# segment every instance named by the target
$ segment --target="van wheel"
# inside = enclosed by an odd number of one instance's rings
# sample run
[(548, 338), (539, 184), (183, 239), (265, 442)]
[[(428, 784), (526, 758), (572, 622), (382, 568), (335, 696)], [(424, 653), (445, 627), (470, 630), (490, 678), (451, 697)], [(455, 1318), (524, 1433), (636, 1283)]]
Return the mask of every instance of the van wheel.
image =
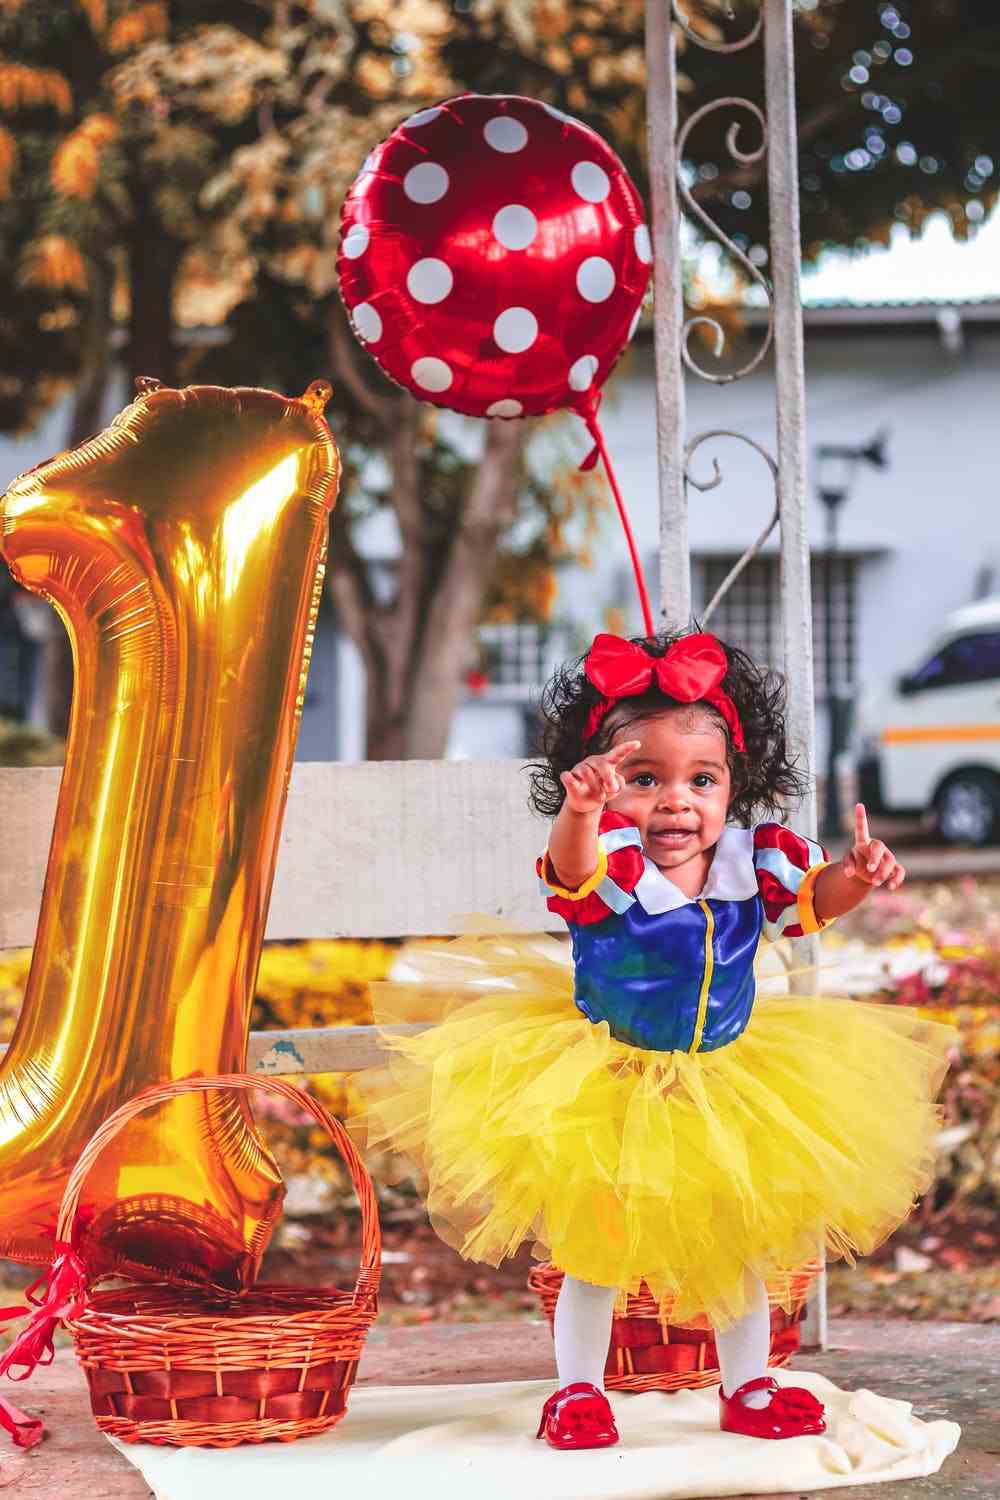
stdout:
[(988, 771), (972, 769), (955, 773), (940, 789), (935, 800), (935, 808), (939, 830), (943, 838), (950, 842), (983, 846), (997, 841), (1000, 837), (1000, 779)]

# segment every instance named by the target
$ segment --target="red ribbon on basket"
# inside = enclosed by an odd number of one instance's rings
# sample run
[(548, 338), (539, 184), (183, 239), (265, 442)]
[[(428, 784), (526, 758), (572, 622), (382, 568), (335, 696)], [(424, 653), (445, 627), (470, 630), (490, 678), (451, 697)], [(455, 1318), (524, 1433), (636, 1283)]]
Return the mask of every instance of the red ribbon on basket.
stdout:
[(40, 1418), (30, 1416), (5, 1398), (0, 1397), (0, 1425), (10, 1434), (15, 1445), (28, 1450), (40, 1443), (44, 1434), (44, 1426)]
[[(35, 1309), (26, 1325), (0, 1360), (0, 1374), (19, 1381), (27, 1379), (37, 1367), (50, 1364), (54, 1356), (54, 1333), (57, 1325), (68, 1318), (80, 1316), (86, 1305), (86, 1267), (69, 1243), (56, 1242), (53, 1264), (26, 1289), (25, 1298)], [(44, 1429), (40, 1419), (30, 1417), (0, 1397), (0, 1425), (10, 1432), (16, 1445), (25, 1448), (33, 1446), (41, 1440)], [(25, 1306), (0, 1308), (0, 1323), (25, 1316)]]

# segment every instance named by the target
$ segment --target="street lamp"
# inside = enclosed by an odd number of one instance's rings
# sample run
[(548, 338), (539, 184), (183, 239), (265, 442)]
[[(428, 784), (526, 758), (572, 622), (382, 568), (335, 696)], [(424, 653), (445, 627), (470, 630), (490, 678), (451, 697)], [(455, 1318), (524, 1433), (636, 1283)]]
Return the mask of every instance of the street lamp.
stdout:
[(826, 514), (826, 544), (824, 566), (825, 617), (824, 648), (829, 731), (826, 794), (822, 830), (823, 838), (834, 838), (840, 834), (842, 813), (837, 775), (837, 762), (846, 742), (849, 701), (840, 691), (841, 684), (835, 680), (833, 610), (833, 589), (834, 565), (838, 550), (838, 528), (839, 514), (853, 487), (858, 466), (863, 463), (884, 470), (889, 466), (886, 448), (889, 433), (880, 430), (866, 445), (859, 447), (837, 444), (821, 444), (816, 448), (817, 470), (817, 492)]

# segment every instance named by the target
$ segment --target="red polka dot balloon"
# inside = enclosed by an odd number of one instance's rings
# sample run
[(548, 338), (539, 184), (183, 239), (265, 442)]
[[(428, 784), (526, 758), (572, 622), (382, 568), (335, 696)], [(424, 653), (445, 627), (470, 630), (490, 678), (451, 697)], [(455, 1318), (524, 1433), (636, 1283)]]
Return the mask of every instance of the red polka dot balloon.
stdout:
[(422, 400), (478, 417), (516, 418), (568, 407), (592, 414), (597, 393), (634, 331), (649, 277), (652, 251), (640, 196), (618, 158), (595, 131), (551, 106), (520, 96), (466, 94), (413, 114), (372, 152), (346, 198), (342, 216), (340, 290), (357, 335), (390, 378)]

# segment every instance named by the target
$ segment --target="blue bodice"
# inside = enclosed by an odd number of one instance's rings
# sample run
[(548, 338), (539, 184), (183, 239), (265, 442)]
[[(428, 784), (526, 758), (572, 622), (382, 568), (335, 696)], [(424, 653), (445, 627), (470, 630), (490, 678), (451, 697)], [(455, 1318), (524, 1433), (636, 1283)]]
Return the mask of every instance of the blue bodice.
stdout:
[(742, 1033), (749, 1023), (755, 996), (754, 960), (763, 926), (763, 905), (757, 892), (743, 900), (702, 899), (651, 915), (636, 902), (623, 915), (613, 915), (603, 922), (572, 927), (576, 1005), (592, 1022), (606, 1021), (615, 1038), (645, 1050), (708, 1051), (726, 1045)]
[(592, 1023), (606, 1022), (615, 1038), (644, 1051), (712, 1051), (734, 1041), (749, 1025), (755, 998), (754, 961), (762, 932), (770, 938), (800, 936), (820, 929), (812, 898), (813, 884), (827, 857), (822, 847), (773, 822), (749, 830), (727, 827), (719, 838), (704, 888), (696, 899), (689, 898), (643, 854), (639, 830), (620, 814), (604, 813), (600, 824), (598, 870), (581, 888), (570, 892), (555, 884), (544, 854), (537, 867), (551, 907), (569, 922), (575, 966), (575, 1002)]

